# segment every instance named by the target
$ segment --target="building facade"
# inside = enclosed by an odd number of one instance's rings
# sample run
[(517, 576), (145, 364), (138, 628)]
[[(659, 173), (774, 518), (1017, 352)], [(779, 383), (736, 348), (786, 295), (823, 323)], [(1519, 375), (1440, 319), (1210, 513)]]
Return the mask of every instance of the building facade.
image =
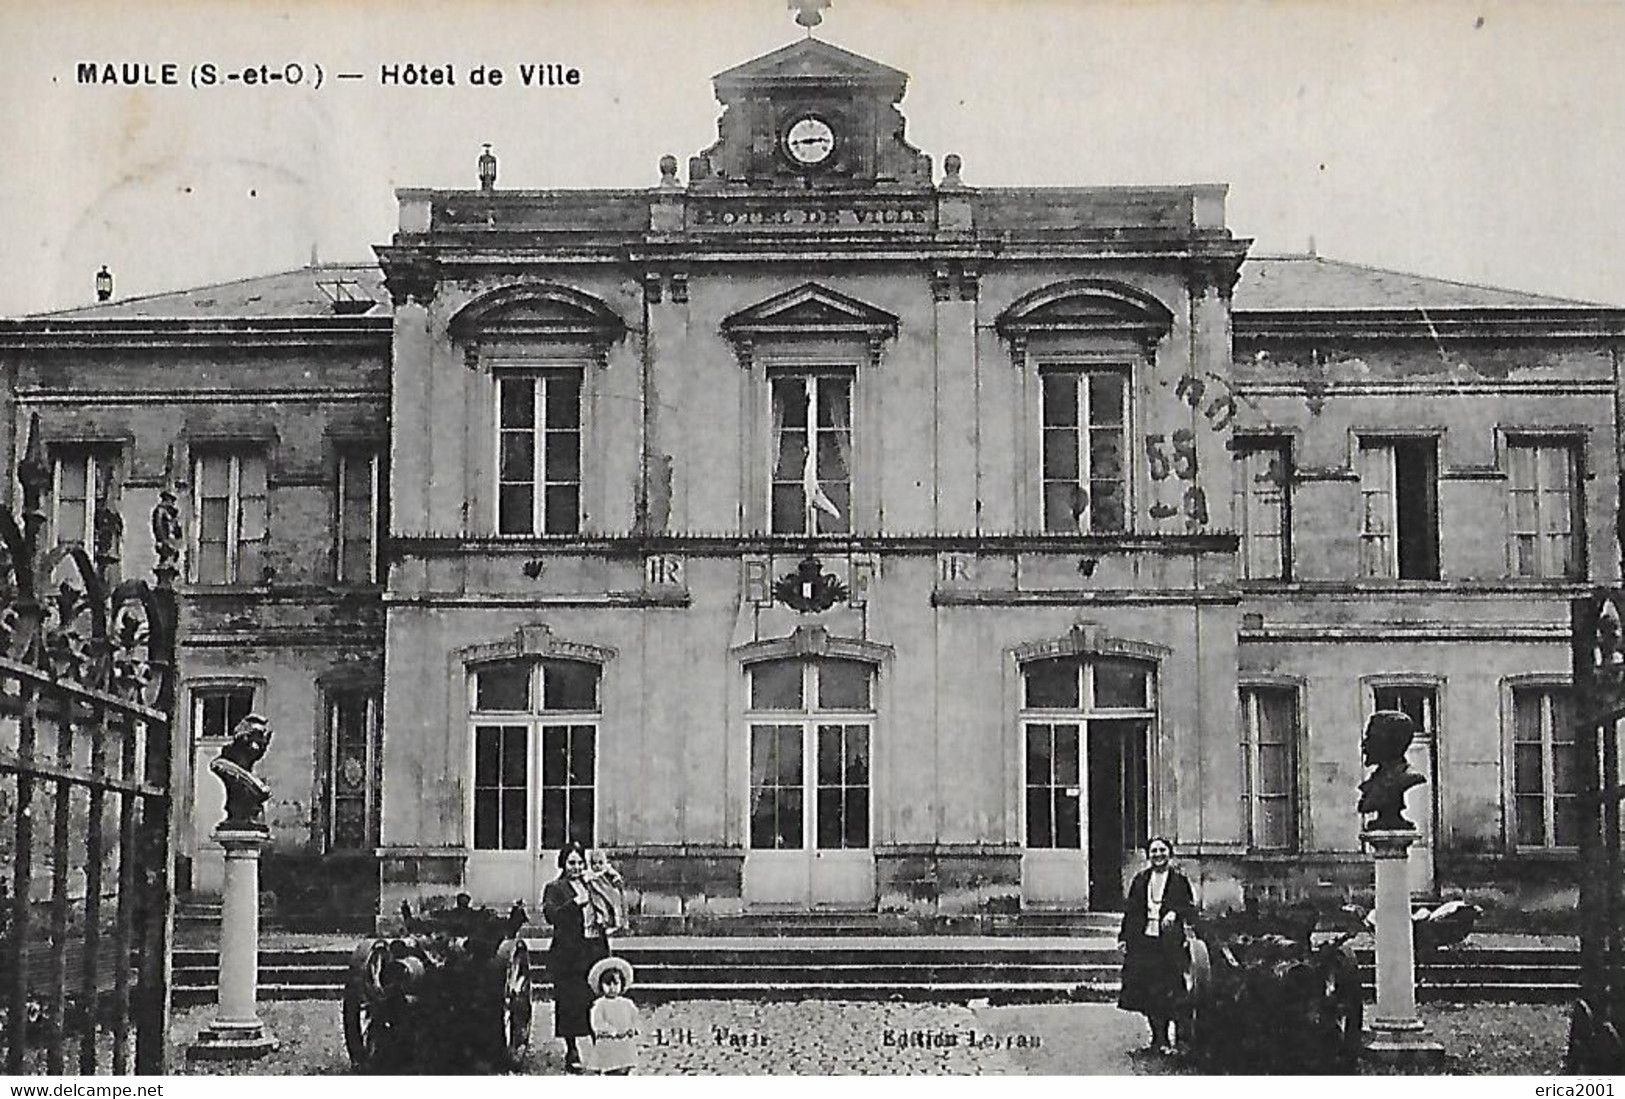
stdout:
[(823, 909), (941, 916), (1114, 907), (1148, 834), (1171, 836), (1211, 907), (1366, 889), (1354, 805), (1363, 719), (1376, 708), (1408, 710), (1424, 730), (1412, 757), (1431, 783), (1412, 796), (1417, 888), (1534, 906), (1560, 899), (1574, 842), (1566, 600), (1591, 581), (1617, 578), (1618, 383), (1625, 311), (1300, 257), (1254, 258), (1225, 225), (1223, 187), (975, 188), (906, 142), (903, 73), (810, 37), (718, 75), (719, 139), (648, 189), (401, 191), (399, 230), (370, 267), (321, 268), (4, 324), (8, 446), (37, 418), (56, 465), (52, 531), (73, 540), (109, 478), (134, 516), (167, 475), (181, 483), (192, 535), (185, 617), (190, 886), (205, 894), (219, 879), (207, 835), (219, 808), (201, 761), (251, 708), (274, 722), (271, 886), (287, 919), (344, 918), (467, 891), (484, 904), (534, 899), (567, 838), (614, 851), (645, 921)]

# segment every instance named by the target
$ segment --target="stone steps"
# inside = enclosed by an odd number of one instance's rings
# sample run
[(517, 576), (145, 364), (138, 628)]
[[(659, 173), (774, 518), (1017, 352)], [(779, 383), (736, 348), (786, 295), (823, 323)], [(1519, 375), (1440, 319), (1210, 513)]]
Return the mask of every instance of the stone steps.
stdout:
[[(1002, 939), (994, 937), (799, 937), (728, 937), (695, 939), (628, 937), (617, 942), (615, 951), (637, 967), (639, 999), (838, 999), (1030, 1002), (1075, 999), (1111, 1000), (1117, 992), (1119, 959), (1114, 941), (1103, 937)], [(1578, 951), (1561, 948), (1463, 948), (1445, 951), (1421, 963), (1417, 998), (1424, 1001), (1469, 1001), (1547, 1002), (1573, 999), (1579, 983)], [(264, 999), (340, 998), (348, 971), (350, 951), (331, 949), (280, 949), (261, 952), (260, 993)], [(177, 950), (173, 985), (178, 1004), (212, 1003), (218, 968), (214, 950)], [(544, 939), (532, 939), (533, 975), (539, 997), (549, 995)], [(1357, 953), (1366, 987), (1372, 983), (1370, 951)]]

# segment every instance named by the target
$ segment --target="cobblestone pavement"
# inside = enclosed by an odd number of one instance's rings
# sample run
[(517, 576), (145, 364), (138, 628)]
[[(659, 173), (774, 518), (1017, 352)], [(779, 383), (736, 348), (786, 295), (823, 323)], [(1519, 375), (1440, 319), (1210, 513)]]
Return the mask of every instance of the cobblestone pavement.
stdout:
[[(957, 1005), (824, 1001), (760, 1003), (731, 1001), (723, 1002), (677, 1002), (644, 1008), (641, 1074), (789, 1074), (793, 1075), (890, 1074), (1004, 1075), (1042, 1073), (1133, 1073), (1138, 1064), (1127, 1052), (1143, 1041), (1142, 1024), (1134, 1017), (1102, 1005), (1062, 1005), (1038, 1008), (976, 1008)], [(543, 1042), (541, 1071), (558, 1071), (561, 1042)], [(549, 1010), (533, 1032), (540, 1037), (552, 1033)], [(1066, 1042), (1068, 1032), (1089, 1034), (1089, 1042)]]
[[(642, 1006), (641, 1075), (847, 1074), (1060, 1075), (1191, 1073), (1201, 1070), (1194, 1065), (1141, 1052), (1147, 1034), (1140, 1019), (1103, 1003), (1007, 1006), (821, 1001), (794, 1002), (688, 1001)], [(1451, 1053), (1450, 1071), (1458, 1073), (1556, 1072), (1561, 1064), (1567, 1021), (1564, 1005), (1430, 1005), (1423, 1008), (1424, 1022)], [(213, 1016), (213, 1007), (178, 1011), (172, 1036), (173, 1072), (208, 1074), (339, 1075), (351, 1071), (343, 1044), (340, 1004), (331, 1000), (261, 1003), (261, 1016), (283, 1046), (264, 1061), (234, 1064), (186, 1064), (183, 1048)], [(552, 1038), (552, 1004), (538, 1001), (532, 1029), (533, 1047), (522, 1071), (533, 1074), (562, 1074), (562, 1043)]]
[[(732, 1075), (749, 1074), (834, 1075), (1126, 1073), (1167, 1071), (1161, 1060), (1130, 1054), (1146, 1037), (1139, 1018), (1099, 1004), (1004, 1007), (972, 1007), (944, 1004), (814, 1001), (798, 1002), (682, 1001), (643, 1006), (640, 1075)], [(340, 1004), (329, 1001), (261, 1003), (260, 1015), (282, 1046), (264, 1061), (237, 1064), (185, 1063), (183, 1048), (212, 1017), (213, 1008), (194, 1008), (176, 1013), (173, 1062), (176, 1072), (206, 1074), (338, 1074), (350, 1071), (343, 1044)], [(522, 1071), (537, 1074), (563, 1073), (563, 1043), (553, 1038), (552, 1004), (541, 1000), (535, 1004), (532, 1051)]]

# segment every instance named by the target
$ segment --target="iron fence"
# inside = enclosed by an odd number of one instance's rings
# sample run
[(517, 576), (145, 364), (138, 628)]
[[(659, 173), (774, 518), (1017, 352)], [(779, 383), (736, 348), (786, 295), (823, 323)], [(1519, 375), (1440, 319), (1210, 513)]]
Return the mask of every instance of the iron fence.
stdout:
[(1581, 936), (1580, 997), (1573, 1010), (1565, 1068), (1580, 1073), (1625, 1073), (1625, 1046), (1620, 1039), (1625, 1019), (1625, 870), (1621, 850), (1620, 811), (1625, 792), (1620, 779), (1619, 731), (1625, 719), (1625, 644), (1621, 638), (1625, 617), (1625, 589), (1605, 588), (1573, 601), (1571, 608), (1578, 786), (1580, 878), (1579, 909)]
[(47, 547), (45, 501), (52, 476), (35, 416), (17, 473), (22, 499), (21, 517), (0, 507), (0, 803), (0, 857), (10, 866), (9, 905), (0, 906), (0, 1031), (7, 1073), (166, 1072), (174, 839), (171, 826), (176, 607), (174, 588), (180, 552), (179, 517), (170, 469), (152, 514), (155, 582), (119, 579), (123, 528), (117, 479), (95, 489), (92, 548), (73, 541)]

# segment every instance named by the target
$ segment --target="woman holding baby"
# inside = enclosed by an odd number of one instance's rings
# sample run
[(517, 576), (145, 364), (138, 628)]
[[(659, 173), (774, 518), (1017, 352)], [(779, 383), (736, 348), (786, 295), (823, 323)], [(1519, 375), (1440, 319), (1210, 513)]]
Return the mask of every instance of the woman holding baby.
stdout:
[(624, 919), (624, 905), (620, 901), (619, 876), (606, 862), (589, 871), (585, 849), (571, 840), (558, 851), (559, 877), (545, 885), (542, 896), (543, 916), (553, 929), (547, 967), (554, 987), (555, 1035), (566, 1042), (565, 1070), (576, 1074), (582, 1071), (578, 1040), (591, 1035), (590, 1014), (593, 995), (586, 976), (595, 963), (609, 955), (609, 933), (623, 929), (619, 925)]

